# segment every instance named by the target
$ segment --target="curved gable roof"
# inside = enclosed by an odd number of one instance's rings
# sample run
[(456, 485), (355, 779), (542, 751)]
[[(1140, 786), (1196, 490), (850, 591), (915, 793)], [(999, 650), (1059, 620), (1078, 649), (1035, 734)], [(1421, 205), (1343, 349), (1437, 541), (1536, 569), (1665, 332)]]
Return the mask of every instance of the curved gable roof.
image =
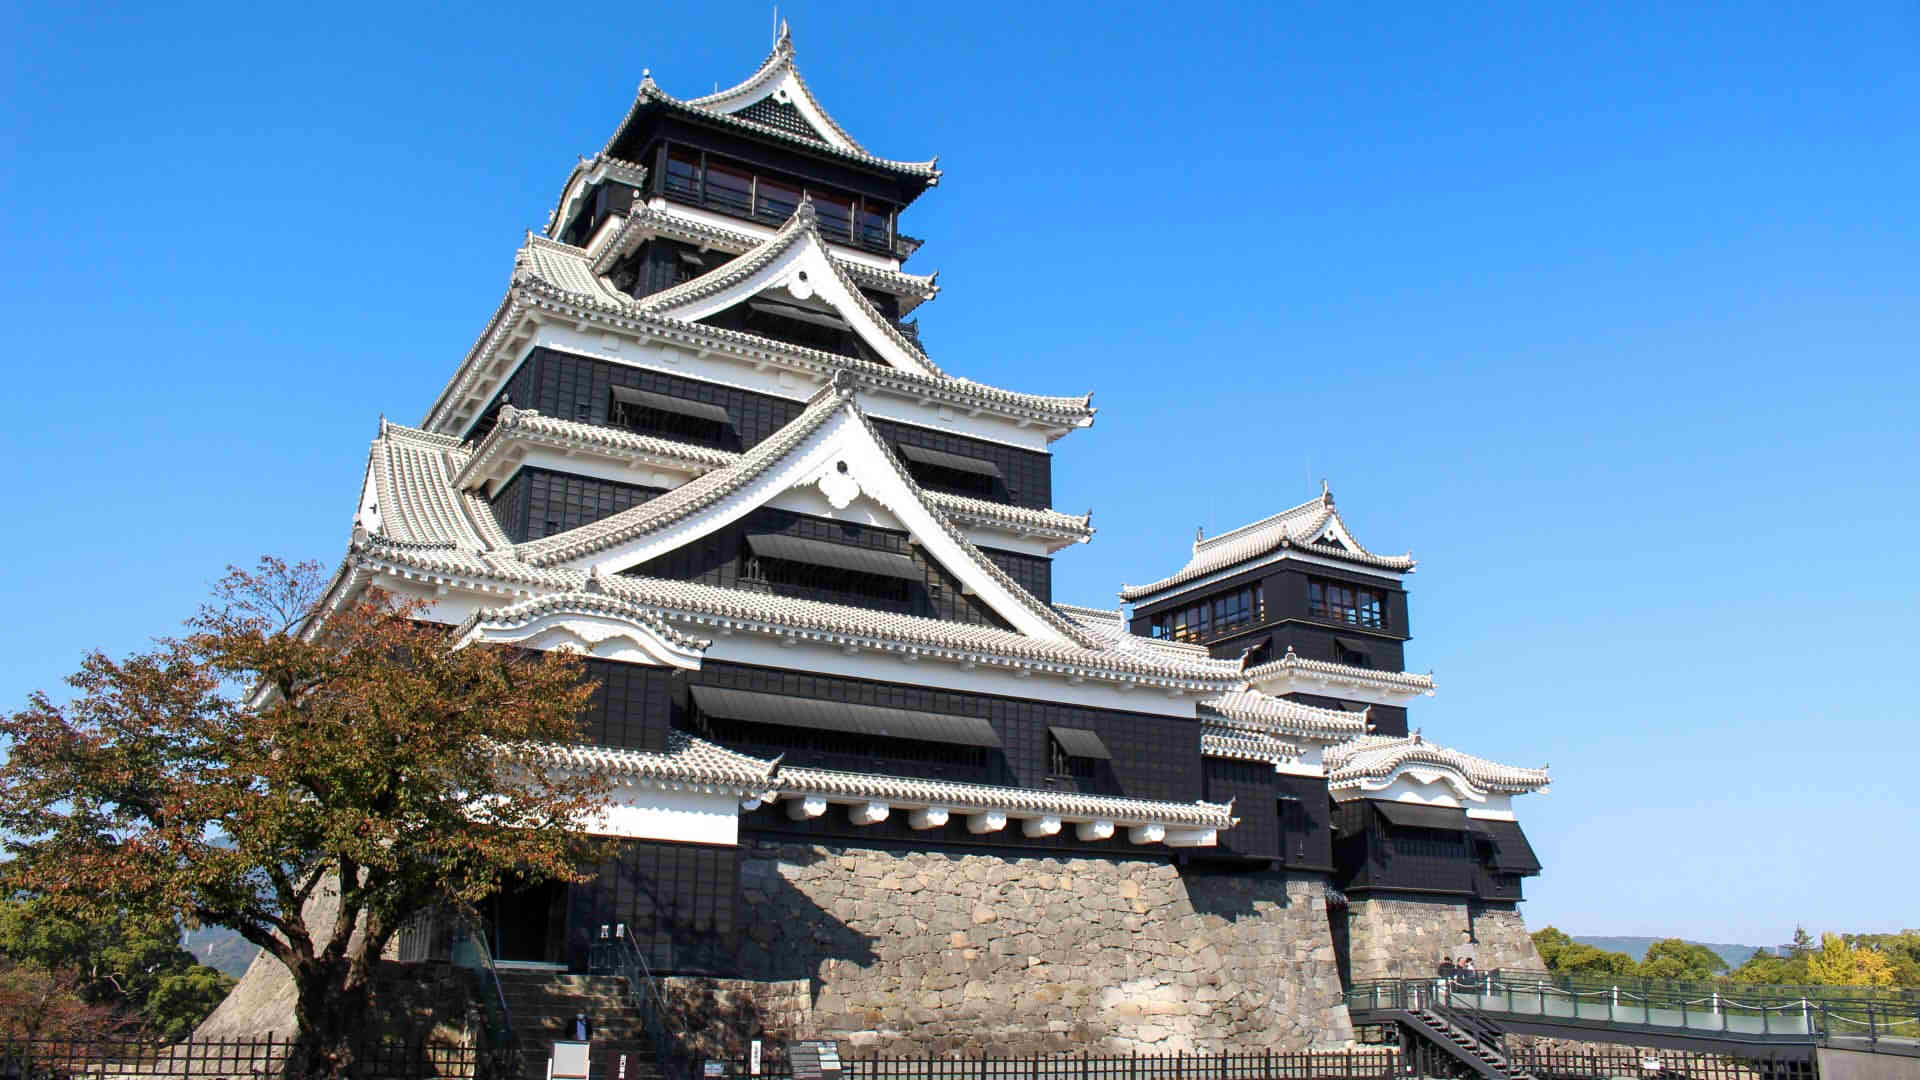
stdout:
[(833, 258), (818, 228), (817, 213), (811, 200), (803, 198), (797, 210), (776, 233), (758, 246), (693, 279), (637, 300), (638, 310), (692, 322), (733, 307), (770, 288), (783, 287), (799, 300), (817, 296), (835, 310), (890, 366), (933, 378), (950, 379), (925, 353), (873, 307), (839, 261)]
[[(1134, 652), (1135, 646), (1107, 641), (1041, 602), (983, 554), (929, 499), (867, 419), (856, 401), (856, 379), (845, 373), (819, 392), (797, 418), (726, 466), (707, 472), (666, 494), (590, 524), (519, 546), (514, 552), (519, 560), (536, 567), (580, 566), (588, 562), (604, 571), (621, 572), (738, 519), (788, 487), (815, 483), (833, 499), (834, 484), (851, 485), (851, 498), (866, 495), (887, 506), (943, 565), (1021, 633), (1044, 640), (1091, 649)], [(823, 460), (837, 458), (842, 472), (818, 471), (810, 459), (832, 448)], [(842, 418), (846, 421), (827, 447), (814, 437)], [(1238, 662), (1219, 662), (1222, 676), (1238, 670)], [(847, 470), (846, 461), (855, 459), (861, 467)]]
[(1188, 563), (1170, 576), (1145, 585), (1123, 585), (1118, 594), (1123, 600), (1134, 601), (1269, 554), (1286, 546), (1316, 554), (1397, 572), (1410, 572), (1415, 564), (1411, 555), (1391, 556), (1376, 555), (1359, 544), (1339, 518), (1330, 491), (1324, 488), (1318, 497), (1268, 517), (1212, 537), (1196, 537)]
[[(679, 99), (662, 91), (646, 71), (633, 105), (608, 141), (603, 152), (611, 154), (632, 125), (638, 112), (650, 103), (681, 111), (861, 163), (918, 178), (931, 186), (941, 178), (937, 157), (921, 162), (882, 158), (868, 151), (826, 112), (801, 76), (794, 61), (794, 49), (789, 28), (784, 22), (773, 50), (752, 74), (730, 88), (692, 99)], [(808, 130), (807, 135), (743, 114), (746, 110), (769, 99), (795, 110)]]

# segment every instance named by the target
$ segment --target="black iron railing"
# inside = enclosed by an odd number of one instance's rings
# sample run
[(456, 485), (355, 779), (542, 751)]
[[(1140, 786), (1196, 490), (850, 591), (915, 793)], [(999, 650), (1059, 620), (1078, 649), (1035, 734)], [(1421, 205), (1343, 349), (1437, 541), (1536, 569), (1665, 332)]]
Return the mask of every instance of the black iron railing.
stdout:
[(618, 976), (625, 981), (629, 1000), (640, 1014), (654, 1048), (659, 1068), (667, 1080), (691, 1080), (691, 1071), (683, 1055), (684, 1034), (675, 1020), (662, 988), (652, 973), (642, 950), (621, 925), (612, 937), (593, 942), (589, 949), (589, 969), (595, 973)]
[[(1403, 1058), (1396, 1049), (1385, 1048), (1319, 1052), (1266, 1051), (1240, 1054), (1174, 1054), (1005, 1056), (988, 1054), (972, 1057), (930, 1056), (884, 1056), (844, 1060), (843, 1080), (1388, 1080), (1399, 1075)], [(726, 1065), (727, 1076), (764, 1080), (792, 1080), (785, 1062), (765, 1059), (759, 1074), (751, 1074), (745, 1061), (732, 1061)]]
[[(271, 1035), (260, 1039), (190, 1039), (173, 1044), (126, 1039), (98, 1038), (72, 1039), (10, 1038), (0, 1034), (0, 1078), (44, 1078), (117, 1075), (147, 1077), (237, 1077), (279, 1075), (294, 1047), (292, 1040)], [(361, 1075), (369, 1080), (434, 1080), (438, 1078), (470, 1078), (485, 1075), (488, 1063), (478, 1048), (399, 1040), (369, 1039), (355, 1043), (352, 1049)], [(495, 1071), (492, 1076), (520, 1075)]]

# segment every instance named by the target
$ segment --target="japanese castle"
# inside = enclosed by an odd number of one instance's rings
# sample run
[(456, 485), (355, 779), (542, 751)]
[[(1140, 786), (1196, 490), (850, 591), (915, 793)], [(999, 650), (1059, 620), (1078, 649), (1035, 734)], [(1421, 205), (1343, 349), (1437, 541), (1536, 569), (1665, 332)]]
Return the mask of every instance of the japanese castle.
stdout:
[[(968, 360), (924, 348), (917, 315), (940, 292), (902, 218), (943, 177), (936, 161), (879, 157), (834, 121), (801, 77), (787, 30), (744, 82), (702, 97), (675, 97), (647, 76), (603, 148), (567, 175), (545, 227), (516, 251), (505, 292), (418, 425), (379, 424), (335, 600), (374, 587), (424, 599), (458, 641), (581, 651), (600, 687), (578, 745), (551, 748), (555, 759), (616, 781), (594, 830), (618, 838), (618, 855), (585, 883), (504, 888), (489, 912), (494, 957), (529, 970), (582, 971), (610, 926), (638, 943), (659, 975), (806, 982), (806, 1036), (907, 1041), (989, 1030), (1013, 1046), (1026, 1031), (1047, 1045), (1229, 1050), (1349, 1039), (1340, 982), (1430, 970), (1443, 957), (1478, 955), (1480, 967), (1535, 961), (1516, 910), (1524, 878), (1539, 871), (1511, 801), (1548, 785), (1545, 771), (1492, 763), (1410, 732), (1408, 710), (1435, 682), (1404, 670), (1410, 556), (1377, 554), (1349, 532), (1328, 490), (1214, 537), (1119, 588), (1115, 610), (1054, 602), (1052, 560), (1095, 537), (1090, 517), (1054, 509), (1052, 454), (1095, 418), (1091, 397), (987, 386), (962, 375)], [(1210, 963), (1186, 942), (1203, 935), (1234, 991), (1231, 1006), (1188, 977)]]

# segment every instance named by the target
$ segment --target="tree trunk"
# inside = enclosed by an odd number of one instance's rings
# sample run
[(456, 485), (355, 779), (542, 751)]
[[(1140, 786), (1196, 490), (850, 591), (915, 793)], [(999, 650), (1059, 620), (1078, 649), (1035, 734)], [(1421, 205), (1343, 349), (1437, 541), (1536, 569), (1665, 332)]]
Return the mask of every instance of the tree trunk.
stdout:
[(282, 1073), (290, 1080), (356, 1080), (364, 1075), (365, 1063), (358, 1057), (361, 1050), (374, 1041), (369, 1026), (371, 1018), (369, 985), (363, 972), (343, 960), (334, 964), (317, 963), (295, 978), (298, 991), (296, 1014), (298, 1032)]

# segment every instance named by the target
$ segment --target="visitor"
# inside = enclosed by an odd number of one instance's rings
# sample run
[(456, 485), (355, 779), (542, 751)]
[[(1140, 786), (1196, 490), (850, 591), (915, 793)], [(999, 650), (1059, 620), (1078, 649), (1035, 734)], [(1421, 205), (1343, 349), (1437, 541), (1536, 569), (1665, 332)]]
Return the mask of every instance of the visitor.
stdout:
[(584, 1042), (590, 1041), (591, 1035), (591, 1025), (584, 1013), (577, 1013), (571, 1025), (571, 1036), (573, 1041)]

